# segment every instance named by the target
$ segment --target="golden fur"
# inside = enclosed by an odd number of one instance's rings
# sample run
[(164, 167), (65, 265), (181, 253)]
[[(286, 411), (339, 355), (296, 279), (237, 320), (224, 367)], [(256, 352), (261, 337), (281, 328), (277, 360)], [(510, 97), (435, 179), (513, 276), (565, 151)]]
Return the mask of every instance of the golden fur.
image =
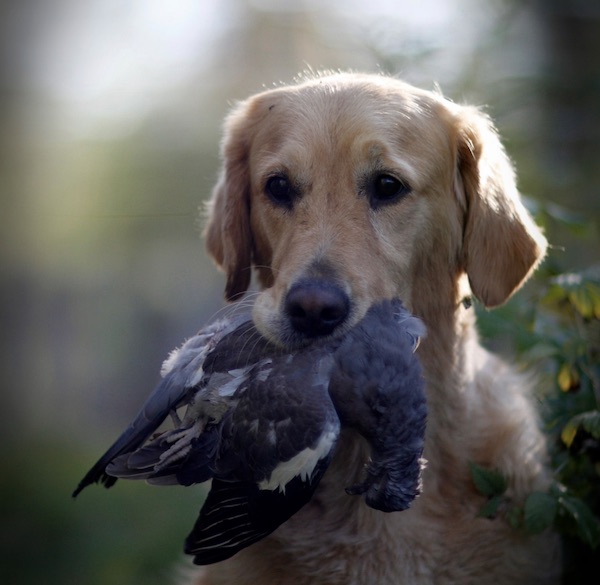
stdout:
[[(330, 585), (512, 584), (553, 583), (558, 582), (558, 543), (554, 534), (531, 536), (510, 528), (502, 517), (493, 520), (477, 517), (485, 498), (476, 492), (469, 473), (469, 462), (500, 469), (509, 480), (509, 495), (519, 504), (531, 490), (543, 489), (547, 482), (544, 442), (522, 378), (478, 344), (473, 312), (460, 301), (472, 294), (488, 308), (504, 303), (522, 284), (545, 254), (546, 240), (520, 202), (512, 167), (489, 119), (475, 108), (456, 105), (434, 92), (420, 90), (395, 79), (375, 75), (337, 74), (310, 79), (255, 95), (235, 108), (226, 121), (222, 172), (209, 207), (209, 219), (205, 234), (208, 251), (226, 274), (226, 297), (233, 300), (247, 289), (254, 268), (261, 289), (252, 314), (259, 329), (276, 343), (290, 343), (290, 324), (283, 307), (289, 287), (306, 277), (331, 278), (350, 298), (350, 314), (341, 329), (356, 323), (375, 300), (398, 295), (428, 326), (428, 335), (419, 350), (426, 377), (429, 412), (425, 454), (427, 461), (423, 492), (408, 511), (388, 514), (369, 509), (360, 498), (348, 497), (342, 488), (356, 481), (365, 460), (365, 444), (351, 431), (344, 432), (339, 450), (313, 501), (270, 537), (222, 563), (199, 569), (192, 582), (199, 584)], [(361, 189), (363, 178), (383, 171), (409, 184), (410, 192), (398, 202), (373, 209)], [(284, 172), (302, 192), (290, 210), (274, 204), (264, 192), (267, 178)]]

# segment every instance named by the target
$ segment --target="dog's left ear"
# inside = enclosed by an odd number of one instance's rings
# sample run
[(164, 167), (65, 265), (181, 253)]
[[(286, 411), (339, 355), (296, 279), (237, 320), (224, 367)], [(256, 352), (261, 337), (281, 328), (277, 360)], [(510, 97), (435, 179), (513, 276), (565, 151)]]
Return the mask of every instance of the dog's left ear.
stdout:
[(226, 274), (225, 297), (228, 301), (236, 300), (246, 292), (251, 280), (253, 242), (250, 225), (250, 184), (248, 164), (249, 136), (249, 116), (244, 102), (229, 115), (225, 127), (225, 134), (222, 146), (222, 168), (219, 180), (207, 205), (207, 221), (204, 231), (205, 242), (207, 250), (218, 266)]
[(490, 120), (475, 108), (461, 107), (456, 118), (458, 126), (456, 189), (458, 196), (466, 205), (466, 220), (464, 229), (462, 254), (463, 262), (474, 295), (487, 307), (497, 306), (505, 302), (522, 285), (544, 256), (547, 244), (545, 237), (522, 204), (517, 190), (514, 171)]

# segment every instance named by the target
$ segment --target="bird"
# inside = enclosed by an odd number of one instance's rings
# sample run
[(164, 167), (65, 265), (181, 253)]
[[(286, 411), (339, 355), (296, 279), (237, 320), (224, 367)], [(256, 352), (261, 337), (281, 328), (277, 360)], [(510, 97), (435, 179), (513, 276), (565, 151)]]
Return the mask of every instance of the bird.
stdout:
[[(142, 479), (157, 485), (191, 485), (211, 481), (210, 488), (183, 549), (201, 566), (225, 560), (273, 532), (310, 501), (335, 453), (342, 428), (352, 428), (365, 438), (371, 450), (360, 483), (344, 487), (347, 495), (361, 495), (368, 506), (386, 513), (407, 509), (422, 490), (423, 453), (427, 411), (423, 376), (416, 350), (426, 331), (423, 322), (409, 313), (398, 298), (375, 303), (356, 325), (341, 335), (314, 340), (304, 347), (292, 349), (278, 346), (261, 335), (247, 312), (215, 320), (171, 353), (161, 368), (162, 378), (129, 426), (82, 479), (72, 496), (95, 482), (110, 488), (119, 478)], [(173, 428), (158, 430), (169, 415)]]

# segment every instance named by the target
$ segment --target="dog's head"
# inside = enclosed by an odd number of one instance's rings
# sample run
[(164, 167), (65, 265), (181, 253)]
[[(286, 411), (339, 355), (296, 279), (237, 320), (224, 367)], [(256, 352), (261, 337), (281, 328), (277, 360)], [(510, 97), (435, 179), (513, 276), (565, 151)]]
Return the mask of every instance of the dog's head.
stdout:
[(459, 106), (438, 95), (383, 76), (336, 74), (261, 93), (240, 104), (227, 118), (223, 148), (223, 169), (208, 209), (209, 218), (205, 233), (208, 251), (226, 274), (226, 297), (231, 300), (243, 294), (249, 285), (253, 266), (263, 289), (254, 306), (254, 319), (261, 332), (275, 342), (288, 345), (343, 329), (357, 322), (375, 300), (399, 295), (412, 308), (427, 313), (427, 303), (457, 303), (458, 281), (466, 273), (473, 294), (489, 308), (503, 303), (521, 285), (545, 252), (546, 241), (519, 201), (512, 167), (488, 118), (474, 108)]

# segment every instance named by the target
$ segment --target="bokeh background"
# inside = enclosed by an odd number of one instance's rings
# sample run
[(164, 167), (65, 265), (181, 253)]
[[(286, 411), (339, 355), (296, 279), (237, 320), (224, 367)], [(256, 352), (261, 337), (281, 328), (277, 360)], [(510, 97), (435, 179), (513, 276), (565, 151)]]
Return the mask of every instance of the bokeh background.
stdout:
[(495, 120), (519, 171), (520, 185), (530, 208), (541, 217), (553, 247), (550, 260), (561, 271), (582, 269), (600, 260), (600, 4), (593, 0), (226, 0), (9, 0), (0, 4), (0, 253), (1, 278), (0, 582), (7, 584), (156, 584), (169, 582), (180, 563), (183, 539), (195, 519), (203, 488), (159, 488), (123, 481), (110, 491), (91, 487), (74, 502), (69, 495), (83, 474), (123, 428), (157, 380), (160, 365), (166, 354), (221, 309), (223, 280), (203, 251), (199, 207), (209, 195), (217, 174), (221, 119), (235, 101), (279, 82), (290, 82), (301, 70), (342, 69), (391, 73), (430, 90), (438, 85), (451, 100), (482, 105)]

